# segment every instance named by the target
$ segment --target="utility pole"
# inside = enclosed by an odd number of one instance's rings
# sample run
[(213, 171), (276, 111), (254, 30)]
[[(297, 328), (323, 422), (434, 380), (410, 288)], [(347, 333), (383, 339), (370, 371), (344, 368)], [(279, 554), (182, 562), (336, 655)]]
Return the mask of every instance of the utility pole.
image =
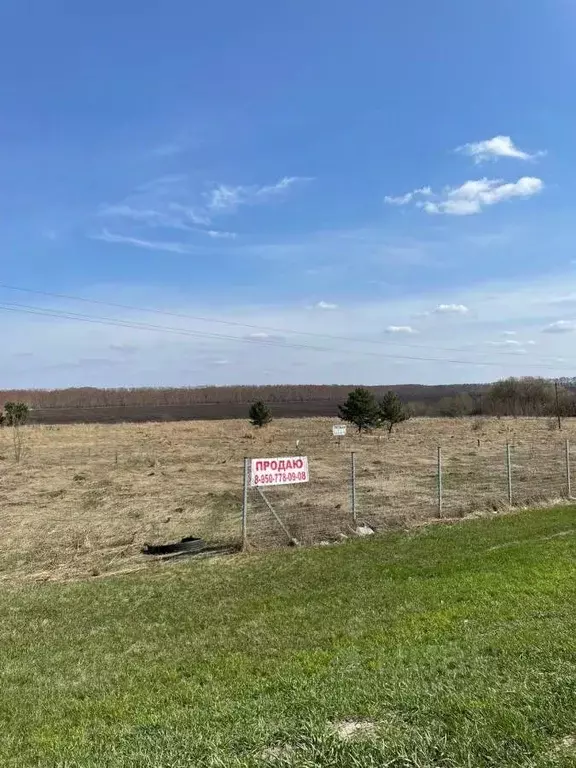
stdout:
[(562, 430), (561, 416), (560, 412), (559, 399), (558, 385), (558, 381), (555, 381), (555, 399), (557, 419), (558, 421), (558, 426), (559, 430)]

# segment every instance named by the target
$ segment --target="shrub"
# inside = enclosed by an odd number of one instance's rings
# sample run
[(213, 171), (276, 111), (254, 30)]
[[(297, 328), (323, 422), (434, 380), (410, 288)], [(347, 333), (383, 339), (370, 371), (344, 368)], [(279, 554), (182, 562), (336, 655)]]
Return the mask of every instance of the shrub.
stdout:
[(345, 403), (339, 406), (339, 415), (343, 420), (355, 425), (360, 433), (364, 430), (377, 426), (379, 422), (379, 407), (373, 394), (365, 388), (359, 387), (350, 392)]
[(249, 416), (250, 421), (253, 426), (261, 428), (270, 423), (273, 417), (268, 406), (261, 401), (257, 401), (250, 407)]
[(406, 421), (410, 418), (410, 414), (408, 410), (403, 404), (395, 392), (391, 391), (386, 393), (380, 405), (380, 418), (382, 422), (387, 425), (389, 434), (391, 433), (395, 425)]

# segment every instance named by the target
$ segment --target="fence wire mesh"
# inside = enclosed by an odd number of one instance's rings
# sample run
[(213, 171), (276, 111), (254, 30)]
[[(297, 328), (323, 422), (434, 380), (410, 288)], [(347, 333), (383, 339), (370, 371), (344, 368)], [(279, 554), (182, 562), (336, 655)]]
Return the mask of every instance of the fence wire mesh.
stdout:
[[(513, 504), (520, 506), (569, 497), (565, 433), (576, 447), (576, 421), (565, 424), (565, 432), (549, 432), (544, 420), (487, 420), (481, 423), (463, 420), (414, 420), (392, 437), (350, 434), (340, 443), (331, 437), (330, 420), (282, 421), (256, 433), (241, 423), (134, 425), (85, 425), (73, 427), (26, 427), (23, 431), (23, 450), (20, 462), (15, 462), (9, 429), (0, 430), (0, 580), (22, 577), (49, 578), (104, 573), (143, 563), (142, 547), (145, 543), (168, 542), (187, 536), (200, 536), (212, 545), (240, 545), (242, 534), (242, 485), (244, 457), (307, 455), (310, 467), (310, 483), (267, 489), (266, 495), (281, 523), (255, 489), (250, 489), (247, 524), (248, 544), (257, 551), (285, 545), (293, 539), (306, 546), (353, 535), (356, 525), (366, 524), (379, 531), (416, 524), (439, 517), (437, 445), (442, 447), (442, 517), (455, 519), (477, 511), (505, 509), (509, 506), (506, 443), (510, 445), (510, 467)], [(356, 457), (356, 523), (352, 510), (351, 451)]]
[(250, 541), (253, 546), (264, 547), (284, 544), (293, 539), (305, 545), (352, 534), (357, 526), (368, 525), (376, 530), (404, 527), (422, 521), (439, 518), (460, 518), (476, 512), (503, 510), (511, 506), (522, 506), (565, 499), (570, 496), (571, 480), (569, 476), (572, 450), (567, 442), (555, 440), (544, 443), (520, 442), (498, 446), (480, 444), (464, 451), (453, 447), (440, 452), (440, 464), (437, 451), (413, 456), (409, 463), (401, 466), (378, 445), (376, 450), (355, 446), (355, 515), (353, 515), (351, 454), (331, 460), (331, 467), (311, 457), (311, 481), (309, 486), (293, 486), (269, 489), (266, 494), (282, 522), (274, 521), (274, 514), (254, 489), (250, 495), (249, 517)]
[[(353, 524), (351, 505), (351, 462), (349, 453), (342, 451), (327, 462), (323, 456), (310, 457), (310, 482), (297, 485), (269, 487), (264, 490), (265, 500), (256, 488), (250, 488), (248, 515), (248, 542), (257, 547), (280, 546), (293, 540), (303, 544), (310, 544), (325, 540), (330, 540), (342, 533), (350, 532)], [(268, 504), (274, 509), (273, 513)], [(276, 514), (281, 522), (276, 519)]]

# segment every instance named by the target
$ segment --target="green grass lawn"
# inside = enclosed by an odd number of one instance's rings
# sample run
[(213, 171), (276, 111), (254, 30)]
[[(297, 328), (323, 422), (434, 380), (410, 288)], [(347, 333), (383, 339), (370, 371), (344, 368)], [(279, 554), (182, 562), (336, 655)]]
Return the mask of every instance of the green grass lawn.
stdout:
[[(227, 560), (171, 564), (137, 575), (63, 585), (44, 585), (6, 590), (0, 595), (0, 766), (135, 768), (298, 766), (335, 768), (515, 766), (576, 766), (576, 508), (568, 507), (423, 529), (326, 548), (282, 551), (261, 556), (241, 556)], [(348, 721), (364, 724), (351, 738), (343, 738), (337, 728)]]

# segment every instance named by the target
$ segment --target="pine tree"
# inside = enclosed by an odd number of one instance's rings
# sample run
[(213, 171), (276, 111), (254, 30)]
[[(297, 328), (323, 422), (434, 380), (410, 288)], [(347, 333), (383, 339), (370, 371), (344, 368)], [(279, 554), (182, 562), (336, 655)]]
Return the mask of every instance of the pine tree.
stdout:
[(273, 417), (269, 408), (261, 401), (257, 401), (250, 407), (249, 414), (249, 418), (252, 425), (260, 428), (263, 427), (271, 422)]
[(404, 422), (410, 418), (410, 414), (401, 401), (396, 393), (392, 391), (388, 391), (380, 403), (379, 413), (381, 422), (385, 423), (388, 428), (388, 432), (391, 433), (395, 425)]
[(29, 413), (29, 406), (22, 402), (14, 402), (8, 401), (4, 406), (3, 423), (9, 426), (17, 427), (26, 423)]
[(379, 417), (379, 410), (378, 405), (373, 394), (365, 388), (360, 387), (350, 392), (345, 403), (339, 406), (339, 412), (340, 416), (343, 420), (356, 425), (360, 433), (364, 429), (377, 426)]

